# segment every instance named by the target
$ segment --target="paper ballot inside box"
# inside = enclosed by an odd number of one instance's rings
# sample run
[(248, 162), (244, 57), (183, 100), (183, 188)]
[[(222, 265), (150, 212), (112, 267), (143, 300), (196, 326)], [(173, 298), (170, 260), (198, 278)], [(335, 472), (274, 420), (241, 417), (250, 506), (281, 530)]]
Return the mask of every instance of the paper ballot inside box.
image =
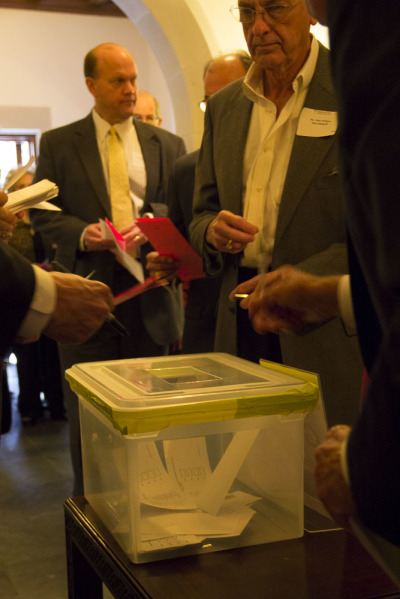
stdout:
[(235, 434), (216, 469), (212, 472), (209, 461), (205, 437), (199, 437), (186, 439), (166, 440), (163, 444), (166, 467), (161, 459), (156, 443), (152, 442), (141, 443), (139, 448), (140, 478), (140, 501), (145, 504), (141, 526), (141, 540), (142, 550), (153, 550), (160, 547), (160, 543), (183, 545), (197, 543), (206, 538), (230, 537), (240, 535), (254, 514), (250, 505), (260, 498), (242, 491), (228, 492), (258, 431), (240, 431)]

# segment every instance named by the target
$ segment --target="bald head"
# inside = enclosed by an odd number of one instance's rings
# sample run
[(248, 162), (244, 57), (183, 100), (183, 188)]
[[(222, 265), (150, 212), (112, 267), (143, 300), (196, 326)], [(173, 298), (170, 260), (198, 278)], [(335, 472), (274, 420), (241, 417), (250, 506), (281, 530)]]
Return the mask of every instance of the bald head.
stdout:
[(118, 54), (129, 56), (133, 61), (133, 58), (129, 52), (123, 47), (114, 43), (108, 42), (100, 44), (89, 51), (85, 57), (84, 62), (84, 73), (85, 77), (89, 77), (96, 78), (98, 74), (97, 72), (98, 62), (100, 60), (106, 61), (114, 58)]
[(211, 60), (206, 67), (204, 75), (204, 86), (205, 98), (209, 97), (223, 88), (230, 83), (240, 78), (245, 76), (251, 62), (250, 57), (246, 61), (241, 55), (235, 54), (227, 54)]
[(94, 98), (96, 110), (101, 117), (111, 124), (122, 122), (132, 116), (136, 100), (137, 86), (137, 70), (135, 62), (131, 54), (123, 47), (113, 43), (104, 43), (94, 48), (85, 56), (84, 69), (87, 87)]

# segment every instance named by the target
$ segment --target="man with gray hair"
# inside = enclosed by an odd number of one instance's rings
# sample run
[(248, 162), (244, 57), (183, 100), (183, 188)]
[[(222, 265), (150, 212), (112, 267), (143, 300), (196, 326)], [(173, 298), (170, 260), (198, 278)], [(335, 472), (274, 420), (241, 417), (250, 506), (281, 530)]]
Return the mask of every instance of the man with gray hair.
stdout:
[(338, 172), (336, 127), (337, 105), (329, 67), (329, 51), (310, 33), (310, 26), (317, 22), (308, 13), (303, 1), (289, 0), (279, 5), (252, 0), (240, 1), (231, 9), (233, 16), (241, 23), (250, 54), (254, 61), (243, 82), (237, 81), (209, 99), (205, 119), (205, 129), (197, 167), (193, 219), (190, 229), (192, 246), (202, 255), (204, 267), (209, 276), (222, 278), (218, 307), (215, 350), (228, 352), (256, 362), (264, 358), (320, 374), (328, 421), (352, 423), (358, 414), (360, 389), (363, 369), (356, 338), (347, 337), (339, 317), (298, 337), (283, 334), (260, 336), (253, 331), (246, 311), (228, 299), (231, 291), (240, 283), (252, 279), (259, 270), (273, 270), (287, 263), (314, 274), (339, 274), (348, 272), (345, 221)]

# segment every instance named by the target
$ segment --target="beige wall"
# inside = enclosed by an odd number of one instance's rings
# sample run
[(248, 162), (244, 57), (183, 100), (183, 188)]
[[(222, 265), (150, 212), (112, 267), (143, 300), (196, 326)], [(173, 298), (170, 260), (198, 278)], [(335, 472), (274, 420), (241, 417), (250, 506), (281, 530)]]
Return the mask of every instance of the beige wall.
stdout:
[(85, 85), (83, 73), (83, 57), (89, 49), (104, 41), (113, 41), (126, 46), (136, 58), (139, 71), (139, 86), (152, 91), (159, 98), (166, 128), (175, 131), (176, 125), (169, 91), (159, 64), (147, 42), (130, 20), (116, 17), (96, 17), (30, 10), (0, 9), (0, 47), (1, 51), (0, 70), (1, 91), (0, 96), (0, 128), (26, 127), (30, 113), (32, 117), (31, 128), (45, 129), (60, 126), (86, 116), (92, 106), (92, 99)]
[[(0, 73), (1, 88), (0, 99), (0, 128), (24, 128), (32, 116), (31, 129), (45, 129), (60, 126), (83, 117), (91, 109), (92, 101), (84, 83), (82, 68), (83, 58), (88, 49), (103, 41), (112, 41), (126, 46), (136, 58), (139, 71), (139, 87), (153, 93), (160, 101), (164, 127), (184, 137), (188, 150), (199, 147), (203, 126), (203, 116), (197, 105), (203, 96), (202, 73), (204, 64), (212, 55), (245, 47), (240, 24), (234, 21), (228, 11), (234, 0), (113, 0), (130, 18), (98, 17), (30, 10), (0, 9), (0, 46), (1, 50)], [(318, 32), (319, 39), (326, 40), (326, 29)]]

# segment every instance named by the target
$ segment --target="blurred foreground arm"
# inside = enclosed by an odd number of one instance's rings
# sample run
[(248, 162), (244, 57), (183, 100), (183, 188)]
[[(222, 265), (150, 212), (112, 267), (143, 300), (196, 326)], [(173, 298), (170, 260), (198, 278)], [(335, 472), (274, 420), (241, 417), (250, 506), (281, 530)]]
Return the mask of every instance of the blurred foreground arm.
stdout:
[(325, 507), (338, 524), (345, 528), (350, 528), (349, 517), (355, 515), (355, 507), (352, 496), (350, 487), (347, 481), (344, 473), (347, 469), (346, 462), (345, 449), (346, 443), (351, 431), (351, 427), (344, 425), (337, 425), (330, 429), (325, 440), (316, 450), (316, 463), (315, 476), (317, 491)]

